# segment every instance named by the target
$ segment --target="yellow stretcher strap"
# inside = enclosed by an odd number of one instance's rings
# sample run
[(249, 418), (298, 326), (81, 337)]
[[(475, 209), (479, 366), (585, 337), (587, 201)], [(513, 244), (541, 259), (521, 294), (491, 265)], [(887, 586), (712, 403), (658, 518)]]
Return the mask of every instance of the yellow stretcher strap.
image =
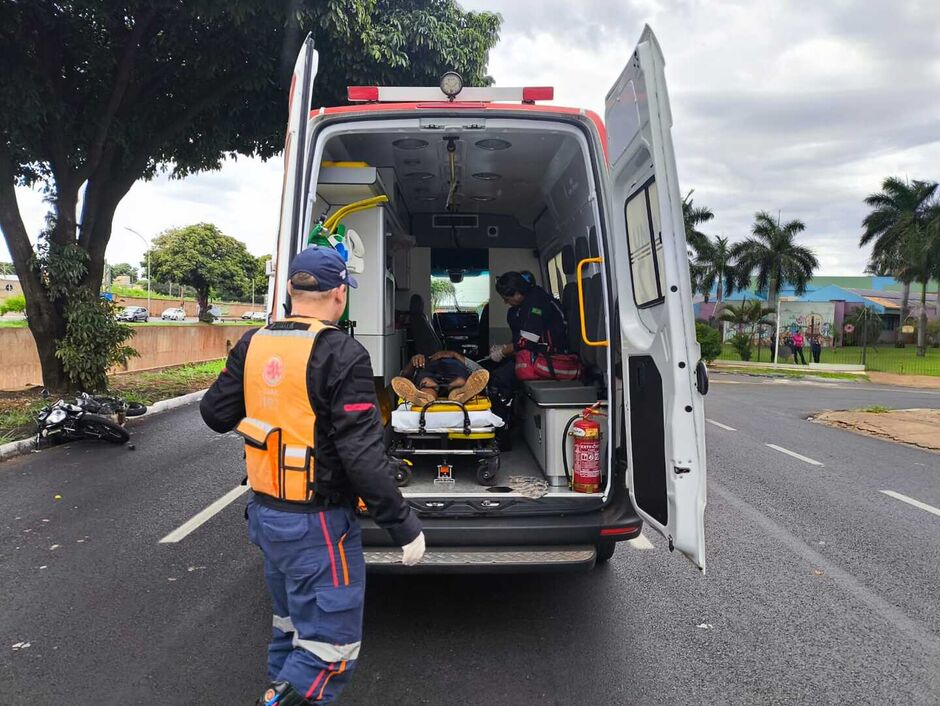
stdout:
[(585, 319), (585, 305), (583, 287), (583, 267), (588, 264), (596, 263), (599, 264), (603, 262), (603, 259), (599, 257), (581, 259), (577, 266), (577, 280), (578, 298), (580, 310), (580, 320), (581, 336), (584, 343), (589, 346), (596, 347), (602, 347), (610, 345), (608, 340), (596, 341), (589, 340), (587, 333)]

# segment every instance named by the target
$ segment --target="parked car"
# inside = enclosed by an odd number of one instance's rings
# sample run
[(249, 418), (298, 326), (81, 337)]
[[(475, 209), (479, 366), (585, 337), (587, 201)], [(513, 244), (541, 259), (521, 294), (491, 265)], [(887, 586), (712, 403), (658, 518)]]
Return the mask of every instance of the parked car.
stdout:
[(262, 311), (255, 311), (253, 312), (247, 312), (243, 313), (241, 317), (243, 320), (258, 321), (267, 321), (267, 313)]
[(147, 309), (143, 307), (129, 306), (116, 316), (118, 321), (135, 322), (147, 322), (149, 317), (149, 313)]
[(161, 315), (161, 320), (180, 321), (184, 321), (186, 317), (185, 309), (178, 307), (172, 307), (164, 310)]

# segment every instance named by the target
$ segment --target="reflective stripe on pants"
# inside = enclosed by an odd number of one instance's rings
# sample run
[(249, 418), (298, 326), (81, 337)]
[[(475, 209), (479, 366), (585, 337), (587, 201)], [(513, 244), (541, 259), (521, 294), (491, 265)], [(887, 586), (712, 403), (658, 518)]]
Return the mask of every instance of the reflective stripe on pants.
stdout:
[(311, 702), (328, 703), (336, 699), (355, 667), (360, 648), (365, 572), (360, 529), (351, 509), (337, 508), (317, 513), (285, 513), (249, 501), (249, 537), (265, 554), (265, 574), (273, 604), (272, 637), (268, 654), (268, 677), (272, 680), (287, 680)]

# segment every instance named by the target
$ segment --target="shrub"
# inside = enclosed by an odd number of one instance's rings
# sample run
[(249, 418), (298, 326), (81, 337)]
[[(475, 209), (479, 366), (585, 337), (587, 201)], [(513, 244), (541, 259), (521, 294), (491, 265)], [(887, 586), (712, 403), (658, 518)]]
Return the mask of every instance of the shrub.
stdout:
[(8, 298), (0, 304), (0, 316), (1, 316), (9, 312), (24, 312), (26, 308), (25, 295), (15, 295)]
[(696, 338), (700, 346), (702, 359), (709, 363), (720, 356), (722, 349), (722, 345), (719, 331), (705, 323), (701, 322), (696, 322)]
[(750, 361), (752, 352), (751, 345), (751, 339), (749, 335), (741, 332), (736, 332), (731, 339), (731, 344), (739, 356), (742, 361)]
[(69, 301), (65, 312), (66, 334), (58, 343), (56, 354), (62, 363), (71, 385), (76, 389), (87, 391), (102, 391), (107, 389), (107, 370), (118, 364), (125, 364), (131, 356), (137, 355), (136, 351), (125, 343), (134, 335), (131, 327), (115, 321), (115, 306), (109, 302), (100, 298), (87, 296), (82, 292), (76, 292)]

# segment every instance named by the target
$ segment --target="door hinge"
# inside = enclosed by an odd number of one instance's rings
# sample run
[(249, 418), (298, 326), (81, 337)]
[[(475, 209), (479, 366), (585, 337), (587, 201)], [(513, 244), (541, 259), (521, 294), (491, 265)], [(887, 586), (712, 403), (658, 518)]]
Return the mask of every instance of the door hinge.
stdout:
[(674, 552), (674, 543), (671, 534), (668, 538), (668, 547), (670, 552)]

